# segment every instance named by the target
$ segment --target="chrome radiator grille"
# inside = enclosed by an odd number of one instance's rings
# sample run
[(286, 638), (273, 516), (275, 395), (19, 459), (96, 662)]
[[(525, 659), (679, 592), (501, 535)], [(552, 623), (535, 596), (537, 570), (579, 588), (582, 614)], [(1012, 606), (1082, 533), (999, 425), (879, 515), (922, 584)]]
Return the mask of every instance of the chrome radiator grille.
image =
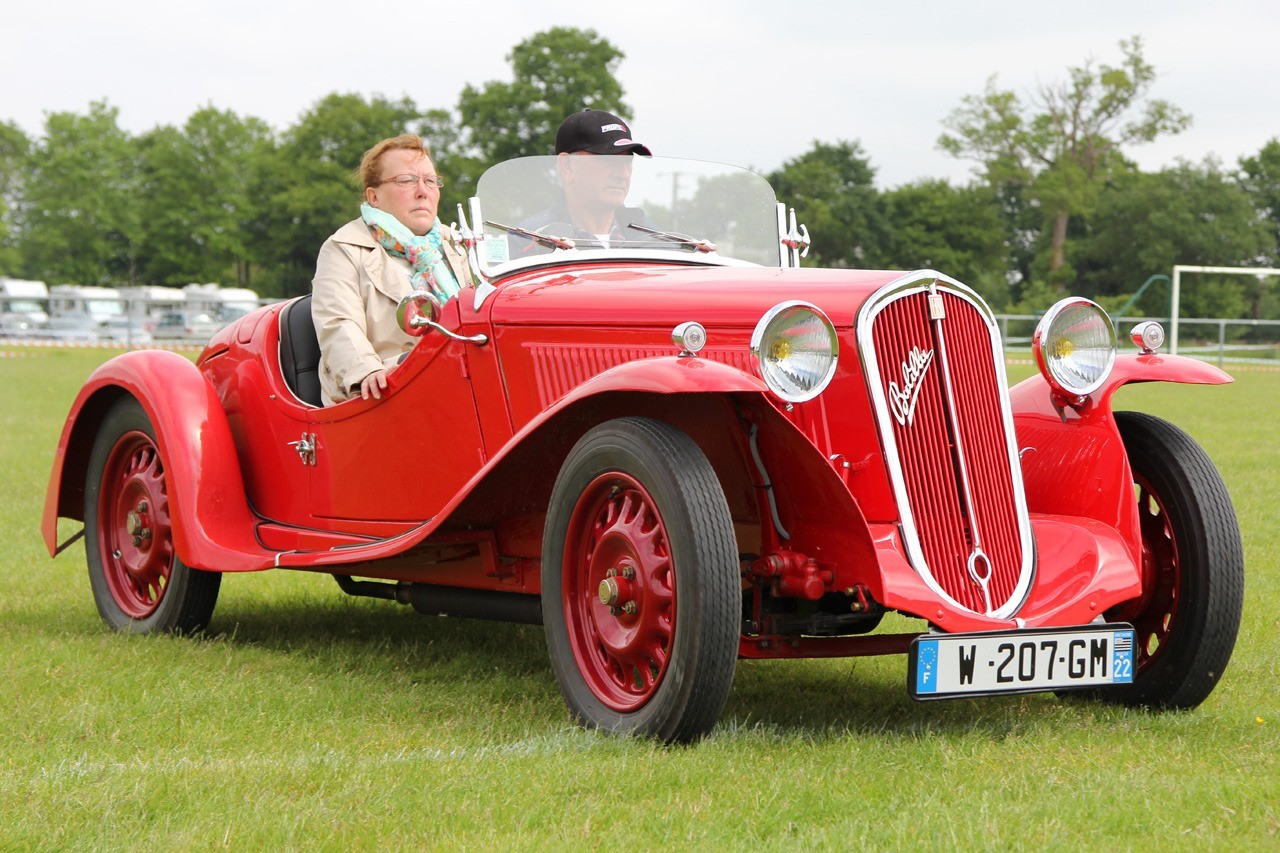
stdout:
[(898, 281), (875, 294), (858, 315), (858, 341), (900, 511), (904, 542), (913, 565), (931, 587), (960, 606), (974, 612), (1007, 617), (1016, 613), (1030, 586), (1034, 554), (1016, 450), (999, 338), (988, 309), (975, 294), (957, 283), (931, 275)]

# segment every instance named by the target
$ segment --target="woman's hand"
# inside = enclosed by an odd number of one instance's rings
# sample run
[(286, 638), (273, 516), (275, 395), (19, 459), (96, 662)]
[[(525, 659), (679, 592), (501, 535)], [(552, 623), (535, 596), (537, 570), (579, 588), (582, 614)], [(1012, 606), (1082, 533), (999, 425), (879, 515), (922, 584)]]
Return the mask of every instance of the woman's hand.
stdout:
[(387, 387), (387, 371), (379, 369), (371, 373), (362, 380), (360, 384), (360, 397), (367, 400), (371, 396), (375, 399), (381, 399), (382, 393)]

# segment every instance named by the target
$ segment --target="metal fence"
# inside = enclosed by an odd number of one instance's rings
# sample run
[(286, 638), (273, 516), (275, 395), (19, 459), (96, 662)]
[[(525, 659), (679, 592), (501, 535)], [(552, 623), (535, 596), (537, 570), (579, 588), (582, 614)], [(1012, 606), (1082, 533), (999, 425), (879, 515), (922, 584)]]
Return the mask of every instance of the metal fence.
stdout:
[(195, 300), (185, 303), (180, 292), (160, 299), (134, 298), (127, 300), (88, 297), (77, 298), (72, 309), (58, 310), (66, 301), (54, 296), (0, 299), (0, 342), (42, 345), (89, 345), (131, 348), (185, 346), (202, 347), (222, 328), (254, 308), (279, 300), (257, 297), (240, 299), (230, 304)]
[[(0, 340), (10, 343), (80, 343), (134, 348), (152, 346), (202, 346), (223, 325), (234, 320), (233, 316), (208, 316), (198, 311), (156, 306), (156, 310), (139, 310), (121, 313), (107, 321), (81, 324), (69, 331), (66, 324), (59, 325), (57, 316), (33, 324), (28, 316), (0, 310)], [(1176, 352), (1219, 364), (1249, 364), (1280, 366), (1280, 320), (1254, 320), (1211, 318), (1179, 318), (1180, 336)], [(1013, 358), (1031, 358), (1030, 343), (1039, 315), (995, 314), (1007, 356)], [(1128, 345), (1129, 330), (1140, 321), (1154, 320), (1169, 328), (1170, 317), (1113, 317), (1122, 353)], [(258, 297), (256, 304), (263, 305), (279, 300)], [(47, 309), (50, 302), (45, 298), (37, 300)]]
[[(1177, 354), (1190, 356), (1222, 366), (1229, 364), (1246, 364), (1280, 366), (1280, 320), (1255, 320), (1212, 318), (1179, 318), (1180, 338), (1177, 347)], [(1007, 355), (1030, 357), (1030, 345), (1035, 326), (1041, 317), (1036, 315), (997, 314), (996, 318)], [(1150, 320), (1158, 321), (1168, 330), (1170, 326), (1170, 317), (1137, 316), (1133, 317), (1113, 317), (1118, 339), (1118, 348), (1122, 353), (1128, 345), (1129, 330), (1137, 323)], [(1171, 351), (1167, 344), (1163, 351)]]

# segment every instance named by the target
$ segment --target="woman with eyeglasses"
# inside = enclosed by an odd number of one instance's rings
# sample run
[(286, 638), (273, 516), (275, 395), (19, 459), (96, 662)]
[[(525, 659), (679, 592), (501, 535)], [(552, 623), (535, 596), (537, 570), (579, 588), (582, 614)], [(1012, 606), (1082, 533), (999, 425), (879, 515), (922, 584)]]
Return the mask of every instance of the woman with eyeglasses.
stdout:
[(465, 259), (452, 240), (454, 236), (437, 218), (442, 182), (434, 167), (428, 147), (418, 135), (406, 134), (380, 141), (365, 153), (356, 175), (364, 187), (364, 200), (359, 217), (341, 227), (320, 247), (313, 287), (312, 313), (321, 351), (320, 378), (325, 406), (357, 397), (380, 399), (387, 386), (387, 374), (412, 347), (416, 339), (405, 334), (395, 321), (399, 300), (414, 290), (428, 290), (442, 302), (457, 294), (463, 284), (470, 281)]

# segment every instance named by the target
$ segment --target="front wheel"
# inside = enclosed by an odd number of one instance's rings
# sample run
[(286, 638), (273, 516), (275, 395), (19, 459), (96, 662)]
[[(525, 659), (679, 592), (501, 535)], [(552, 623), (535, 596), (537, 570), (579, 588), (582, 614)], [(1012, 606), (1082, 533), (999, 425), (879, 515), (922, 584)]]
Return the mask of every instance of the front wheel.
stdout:
[(183, 564), (175, 550), (170, 516), (166, 474), (150, 419), (137, 400), (129, 396), (110, 408), (100, 427), (91, 452), (85, 490), (86, 553), (91, 587), (101, 617), (114, 629), (134, 633), (191, 633), (205, 629), (217, 600), (222, 574), (194, 569)]
[(687, 435), (666, 423), (644, 418), (621, 418), (593, 428), (574, 446), (556, 479), (546, 520), (542, 569), (542, 608), (551, 663), (565, 701), (581, 724), (613, 732), (638, 734), (668, 741), (693, 741), (714, 727), (729, 693), (736, 662), (740, 615), (737, 551), (728, 506), (716, 475), (703, 453)]
[(1216, 686), (1232, 654), (1241, 617), (1243, 601), (1243, 549), (1232, 501), (1213, 463), (1195, 441), (1171, 423), (1137, 412), (1116, 412), (1116, 420), (1129, 457), (1138, 504), (1142, 542), (1142, 592), (1139, 598), (1107, 611), (1107, 621), (1132, 623), (1136, 631), (1136, 667), (1134, 684), (1100, 691), (1101, 698), (1123, 704), (1170, 708), (1192, 708), (1203, 702)]

